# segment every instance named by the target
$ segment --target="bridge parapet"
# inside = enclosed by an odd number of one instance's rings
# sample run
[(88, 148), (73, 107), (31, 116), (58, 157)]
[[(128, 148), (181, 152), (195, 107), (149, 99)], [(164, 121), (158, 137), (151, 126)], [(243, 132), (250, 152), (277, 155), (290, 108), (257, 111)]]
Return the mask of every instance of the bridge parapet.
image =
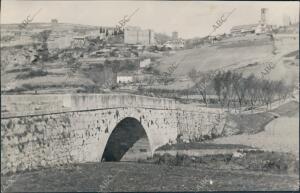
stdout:
[(171, 99), (142, 96), (127, 94), (54, 94), (49, 94), (47, 95), (1, 95), (1, 113), (2, 117), (23, 116), (32, 115), (47, 114), (63, 112), (70, 111), (78, 111), (98, 109), (125, 108), (142, 108), (165, 109), (176, 109), (176, 105), (175, 101)]
[(84, 94), (80, 95), (71, 95), (71, 105), (73, 109), (89, 109), (108, 108), (131, 107), (147, 108), (164, 109), (174, 109), (176, 108), (175, 103), (175, 101), (171, 99), (162, 98), (158, 98), (143, 96), (127, 94), (108, 94), (110, 95), (105, 94), (101, 95), (102, 94), (93, 94), (85, 95), (87, 94)]
[(224, 111), (220, 108), (210, 108), (203, 106), (199, 106), (195, 105), (187, 104), (176, 103), (176, 107), (178, 111), (179, 110), (187, 112), (205, 113), (213, 114), (217, 114), (224, 113)]

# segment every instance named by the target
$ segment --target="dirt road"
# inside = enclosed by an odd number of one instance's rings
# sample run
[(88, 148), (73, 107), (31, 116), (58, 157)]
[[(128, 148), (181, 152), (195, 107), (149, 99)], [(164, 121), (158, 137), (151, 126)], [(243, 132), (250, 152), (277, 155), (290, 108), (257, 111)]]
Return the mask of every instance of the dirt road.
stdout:
[(251, 135), (247, 134), (237, 135), (215, 139), (212, 143), (221, 144), (240, 144), (259, 148), (265, 150), (270, 151), (289, 152), (294, 154), (298, 156), (299, 154), (299, 113), (298, 102), (291, 102), (283, 105), (271, 111), (271, 113), (277, 113), (280, 117), (272, 121), (266, 125), (264, 131), (256, 134)]

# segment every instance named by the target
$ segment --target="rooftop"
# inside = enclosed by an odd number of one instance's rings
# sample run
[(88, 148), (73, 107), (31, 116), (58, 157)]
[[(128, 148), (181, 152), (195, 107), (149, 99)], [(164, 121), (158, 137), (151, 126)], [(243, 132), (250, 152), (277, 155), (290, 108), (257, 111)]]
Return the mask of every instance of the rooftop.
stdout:
[(241, 25), (235, 26), (231, 28), (231, 31), (239, 31), (243, 29), (244, 30), (252, 30), (252, 29), (257, 27), (259, 24), (250, 24), (246, 25)]

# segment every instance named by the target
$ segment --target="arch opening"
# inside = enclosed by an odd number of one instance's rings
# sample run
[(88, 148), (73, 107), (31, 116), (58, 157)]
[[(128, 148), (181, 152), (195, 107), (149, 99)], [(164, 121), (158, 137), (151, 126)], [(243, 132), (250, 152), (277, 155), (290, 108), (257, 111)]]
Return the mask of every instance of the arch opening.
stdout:
[(140, 159), (145, 159), (149, 156), (151, 156), (151, 152), (150, 143), (147, 135), (141, 123), (135, 118), (127, 117), (118, 123), (109, 137), (109, 138), (102, 156), (102, 161), (136, 161)]

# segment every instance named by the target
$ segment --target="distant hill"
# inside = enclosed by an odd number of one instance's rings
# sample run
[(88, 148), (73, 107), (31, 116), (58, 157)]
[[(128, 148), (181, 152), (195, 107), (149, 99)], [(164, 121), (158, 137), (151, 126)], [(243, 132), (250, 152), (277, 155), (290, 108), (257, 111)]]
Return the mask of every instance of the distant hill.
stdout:
[[(255, 41), (252, 36), (249, 40), (232, 38), (222, 42), (218, 42), (214, 45), (191, 49), (178, 51), (172, 55), (162, 58), (156, 68), (161, 71), (167, 72), (169, 67), (177, 63), (179, 64), (172, 74), (174, 77), (186, 77), (189, 71), (190, 71), (194, 68), (198, 71), (206, 72), (207, 71), (221, 69), (242, 72), (246, 75), (253, 74), (259, 77), (261, 73), (264, 69), (266, 64), (279, 57), (292, 52), (299, 52), (299, 37), (297, 33), (295, 38), (283, 39), (280, 38), (275, 41), (275, 44), (271, 41), (269, 37), (255, 37), (254, 35)], [(293, 82), (299, 78), (299, 62), (295, 55), (292, 57), (282, 57), (279, 61), (276, 67), (266, 78), (275, 79), (285, 79), (286, 81)], [(176, 88), (176, 86), (185, 84), (181, 81), (180, 81), (166, 87), (171, 88)], [(191, 84), (191, 81), (186, 81), (186, 84)]]

